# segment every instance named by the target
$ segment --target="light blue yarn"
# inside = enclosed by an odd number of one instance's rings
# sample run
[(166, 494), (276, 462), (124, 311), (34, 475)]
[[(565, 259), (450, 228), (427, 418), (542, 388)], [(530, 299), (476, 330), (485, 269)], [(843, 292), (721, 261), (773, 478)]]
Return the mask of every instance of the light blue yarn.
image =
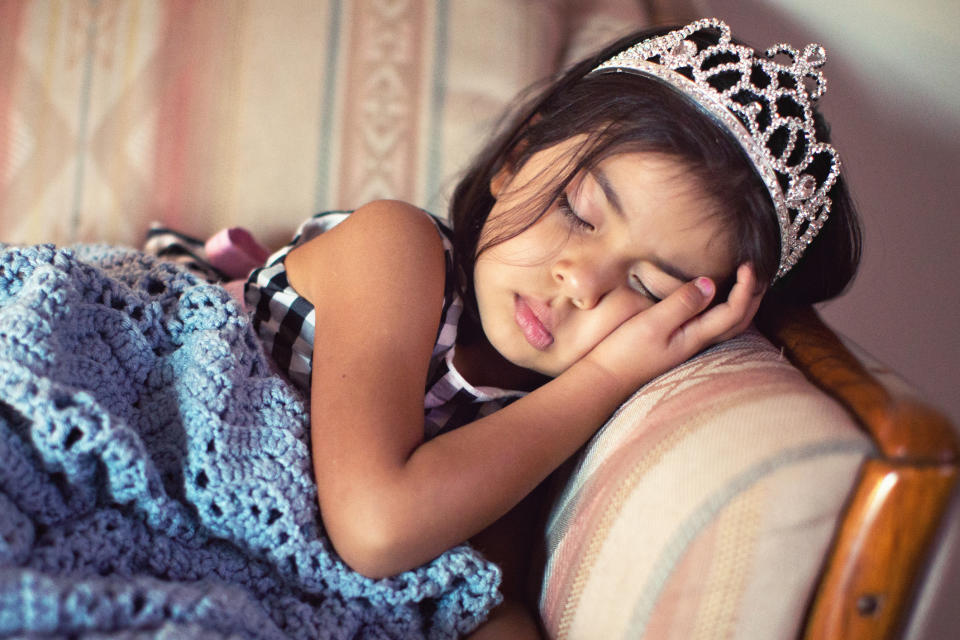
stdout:
[(291, 386), (271, 372), (246, 317), (222, 289), (136, 251), (88, 245), (59, 250), (52, 246), (18, 247), (0, 245), (0, 636), (43, 634), (95, 637), (246, 638), (452, 638), (472, 630), (499, 601), (499, 570), (466, 545), (450, 550), (428, 565), (388, 579), (370, 580), (352, 571), (337, 558), (320, 526), (312, 474), (306, 404)]

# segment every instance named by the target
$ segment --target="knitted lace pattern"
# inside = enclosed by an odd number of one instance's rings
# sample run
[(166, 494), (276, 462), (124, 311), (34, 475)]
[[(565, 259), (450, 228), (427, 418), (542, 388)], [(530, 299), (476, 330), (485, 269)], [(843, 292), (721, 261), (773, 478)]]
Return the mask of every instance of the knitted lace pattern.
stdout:
[(227, 638), (454, 638), (475, 628), (498, 602), (499, 570), (466, 545), (451, 549), (427, 565), (387, 579), (373, 580), (351, 571), (335, 554), (320, 523), (311, 463), (307, 407), (295, 388), (272, 372), (246, 316), (224, 290), (137, 251), (99, 246), (0, 246), (0, 636)]

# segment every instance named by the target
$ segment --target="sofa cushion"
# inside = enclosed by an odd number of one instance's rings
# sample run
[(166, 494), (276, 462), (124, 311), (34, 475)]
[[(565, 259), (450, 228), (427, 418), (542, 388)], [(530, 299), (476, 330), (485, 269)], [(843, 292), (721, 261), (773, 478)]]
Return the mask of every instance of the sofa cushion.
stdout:
[(357, 207), (374, 198), (400, 198), (443, 214), (450, 188), (510, 100), (530, 83), (553, 72), (566, 58), (600, 46), (613, 36), (643, 24), (645, 15), (638, 0), (583, 0), (450, 2), (446, 0), (312, 0), (204, 2), (36, 2), (13, 0), (0, 3), (0, 58), (5, 74), (0, 87), (0, 239), (18, 242), (110, 241), (137, 245), (152, 219), (202, 238), (227, 226), (243, 226), (272, 241), (284, 241), (302, 220), (318, 210)]
[(873, 448), (841, 407), (815, 388), (760, 334), (752, 332), (713, 348), (645, 386), (615, 414), (584, 450), (553, 508), (547, 527), (547, 561), (541, 595), (541, 615), (552, 638), (794, 638), (840, 514), (863, 459)]

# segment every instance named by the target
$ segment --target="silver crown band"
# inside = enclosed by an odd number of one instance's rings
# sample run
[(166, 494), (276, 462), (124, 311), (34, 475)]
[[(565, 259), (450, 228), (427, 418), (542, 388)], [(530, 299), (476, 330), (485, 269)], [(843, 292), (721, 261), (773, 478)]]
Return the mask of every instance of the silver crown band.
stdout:
[[(740, 144), (769, 192), (778, 218), (781, 244), (779, 267), (771, 282), (776, 282), (794, 266), (828, 218), (832, 203), (827, 194), (836, 181), (840, 170), (840, 157), (831, 145), (817, 141), (812, 105), (826, 90), (826, 80), (819, 69), (827, 59), (822, 45), (810, 44), (800, 53), (788, 44), (776, 44), (760, 55), (752, 49), (732, 42), (729, 27), (716, 18), (699, 20), (680, 29), (640, 42), (602, 63), (590, 72), (621, 71), (634, 72), (662, 81), (685, 95), (710, 116)], [(689, 37), (696, 32), (719, 32), (717, 43), (701, 48)], [(818, 177), (809, 172), (813, 162), (825, 159), (826, 173)], [(771, 138), (775, 147), (783, 147), (778, 153), (771, 150)]]

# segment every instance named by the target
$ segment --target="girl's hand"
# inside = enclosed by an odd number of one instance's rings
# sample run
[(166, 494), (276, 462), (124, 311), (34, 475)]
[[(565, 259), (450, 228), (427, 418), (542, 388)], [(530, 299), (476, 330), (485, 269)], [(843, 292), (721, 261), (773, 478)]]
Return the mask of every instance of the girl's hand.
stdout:
[(608, 336), (582, 359), (608, 372), (625, 397), (646, 382), (683, 362), (708, 346), (736, 336), (749, 326), (767, 288), (758, 286), (752, 268), (745, 263), (738, 268), (736, 282), (727, 300), (704, 312), (715, 294), (715, 284), (708, 278), (698, 278), (682, 286), (662, 301), (630, 318)]

